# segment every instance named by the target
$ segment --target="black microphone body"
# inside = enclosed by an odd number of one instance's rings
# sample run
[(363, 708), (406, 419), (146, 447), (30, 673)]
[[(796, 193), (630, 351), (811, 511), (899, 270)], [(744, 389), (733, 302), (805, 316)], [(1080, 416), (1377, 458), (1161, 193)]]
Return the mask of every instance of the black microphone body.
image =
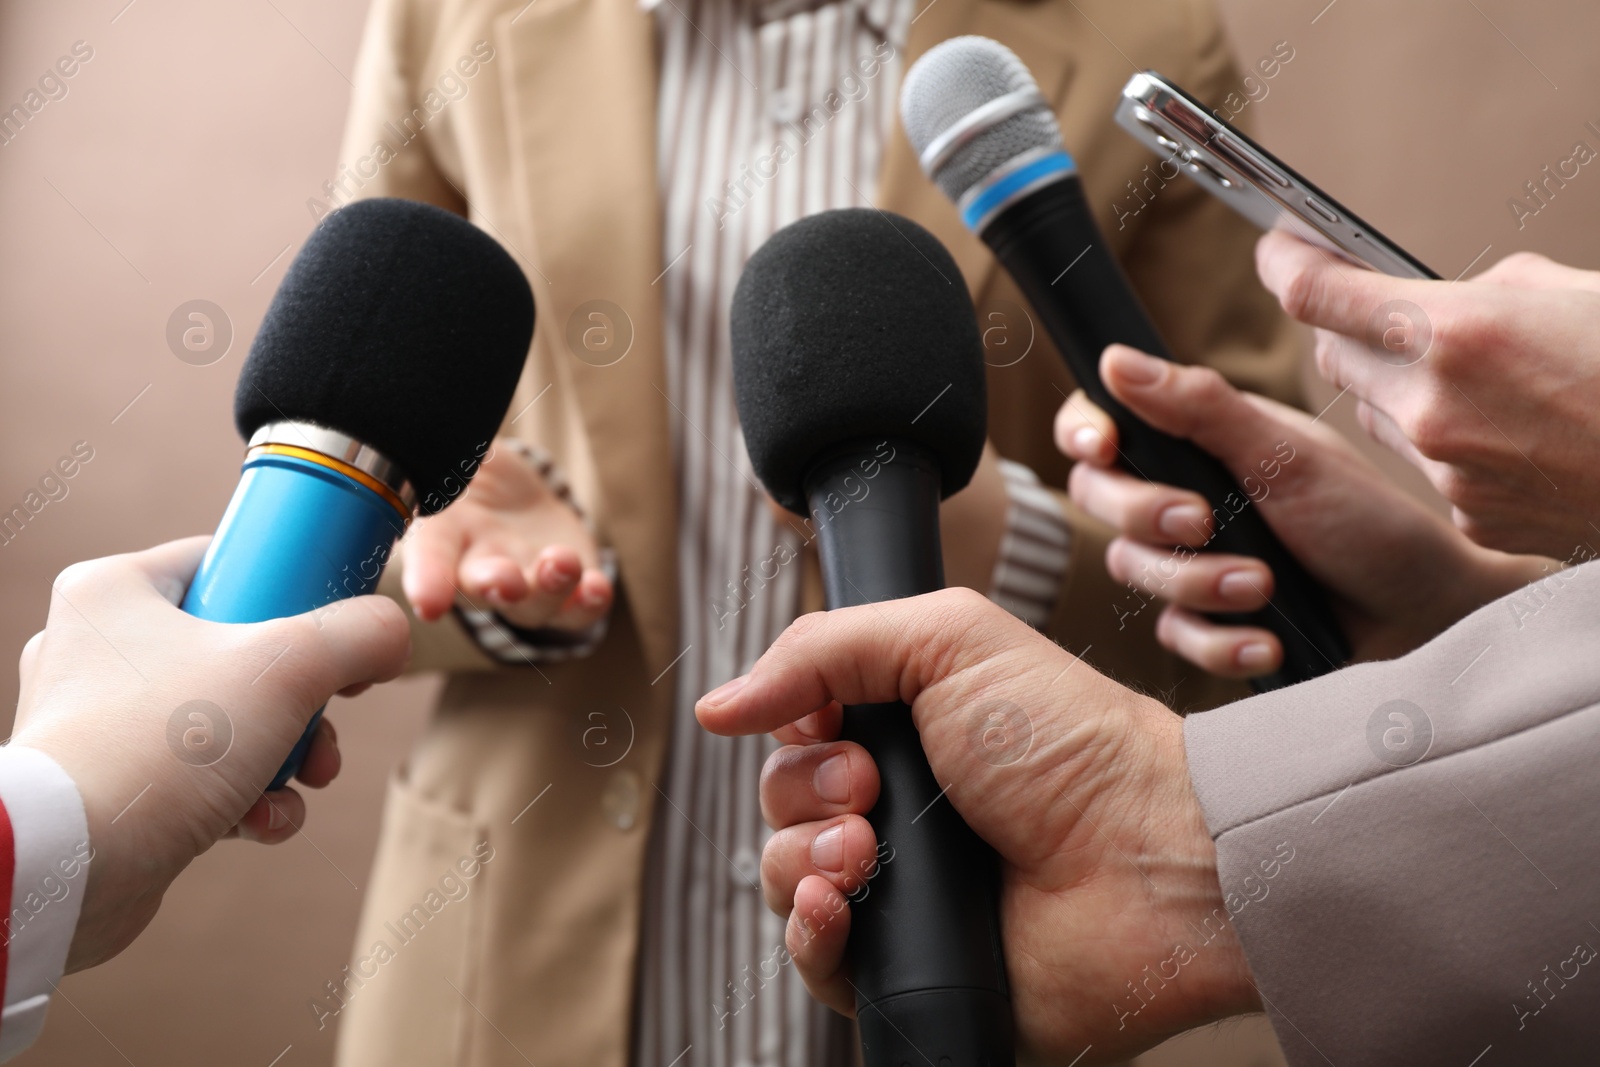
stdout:
[[(977, 467), (986, 437), (985, 379), (976, 317), (958, 269), (942, 244), (912, 221), (867, 208), (814, 214), (777, 232), (751, 257), (735, 291), (730, 322), (738, 409), (750, 462), (769, 494), (814, 525), (829, 607), (869, 604), (932, 592), (943, 587), (938, 502), (967, 485)], [(879, 840), (877, 867), (852, 881), (850, 945), (864, 1062), (869, 1067), (931, 1063), (940, 1067), (1013, 1067), (1013, 1025), (998, 920), (998, 859), (962, 820), (930, 768), (908, 706), (892, 704), (845, 708), (844, 736), (863, 745), (878, 765), (882, 788), (869, 818)]]
[[(1168, 360), (1172, 357), (1100, 233), (1076, 175), (1067, 175), (1002, 209), (979, 235), (1016, 281), (1085, 392), (1116, 423), (1123, 462), (1139, 477), (1195, 491), (1213, 508), (1213, 535), (1204, 549), (1258, 558), (1270, 567), (1276, 582), (1271, 604), (1257, 612), (1217, 615), (1220, 621), (1263, 627), (1278, 636), (1285, 656), (1278, 672), (1255, 681), (1258, 689), (1280, 688), (1327, 673), (1346, 663), (1350, 652), (1323, 590), (1276, 537), (1248, 495), (1221, 462), (1192, 443), (1154, 429), (1125, 408), (1105, 387), (1099, 375), (1099, 356), (1109, 344), (1122, 343)], [(1260, 456), (1266, 464), (1278, 457)]]
[[(1000, 940), (997, 859), (948, 802), (926, 759), (909, 706), (898, 703), (845, 707), (842, 737), (862, 745), (875, 761), (881, 780), (880, 798), (868, 817), (879, 839), (878, 867), (873, 875), (852, 892), (851, 944), (858, 1019), (866, 1064), (887, 1067), (926, 1061), (973, 1067), (1014, 1063), (1011, 1010)], [(889, 440), (840, 449), (814, 465), (805, 479), (829, 609), (914, 596), (944, 588), (939, 532), (940, 470), (919, 448), (904, 441)]]

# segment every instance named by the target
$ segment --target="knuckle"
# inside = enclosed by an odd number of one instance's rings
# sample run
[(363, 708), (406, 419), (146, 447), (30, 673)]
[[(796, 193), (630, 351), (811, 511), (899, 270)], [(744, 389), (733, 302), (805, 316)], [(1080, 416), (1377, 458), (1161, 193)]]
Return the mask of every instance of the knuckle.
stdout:
[(1178, 606), (1199, 610), (1207, 607), (1214, 594), (1215, 577), (1209, 570), (1198, 567), (1178, 566), (1166, 586), (1166, 599)]
[(1492, 273), (1502, 278), (1517, 279), (1526, 279), (1538, 276), (1551, 261), (1544, 256), (1530, 251), (1517, 251), (1505, 257), (1492, 269)]
[(824, 611), (814, 611), (802, 615), (791, 623), (780, 638), (778, 643), (786, 647), (808, 643), (817, 637), (828, 624), (828, 614)]
[(1430, 399), (1420, 403), (1397, 420), (1402, 431), (1421, 455), (1428, 459), (1447, 461), (1454, 456), (1458, 432), (1450, 415), (1438, 401)]
[(1209, 366), (1194, 366), (1183, 368), (1182, 373), (1186, 381), (1190, 393), (1197, 398), (1206, 399), (1215, 399), (1231, 392), (1232, 388), (1225, 377), (1216, 368)]
[(1435, 473), (1432, 480), (1437, 491), (1460, 512), (1470, 512), (1478, 494), (1474, 479), (1458, 466), (1446, 466)]
[(992, 610), (997, 611), (1001, 610), (982, 593), (967, 587), (953, 587), (933, 594), (942, 607), (954, 616), (963, 617), (975, 614), (988, 615)]
[(1014, 617), (983, 594), (971, 588), (956, 586), (931, 594), (927, 599), (928, 610), (906, 637), (917, 642), (920, 652), (913, 660), (914, 664), (926, 668), (931, 678), (948, 677), (966, 657), (984, 655), (996, 637), (1005, 633), (1005, 628)]
[(45, 634), (42, 630), (34, 633), (24, 644), (18, 658), (18, 672), (25, 684), (27, 678), (25, 671), (31, 661), (36, 659), (43, 644)]
[(1107, 487), (1101, 498), (1100, 516), (1120, 534), (1133, 536), (1136, 531), (1134, 525), (1139, 515), (1144, 512), (1146, 503), (1145, 494), (1125, 486)]
[(1085, 463), (1075, 463), (1071, 468), (1068, 475), (1067, 486), (1068, 495), (1078, 507), (1092, 511), (1091, 504), (1096, 481), (1094, 468)]
[(1480, 301), (1453, 308), (1449, 312), (1436, 315), (1431, 322), (1432, 337), (1427, 357), (1436, 373), (1462, 366), (1463, 361), (1476, 353), (1515, 343), (1516, 337), (1507, 331), (1503, 316), (1495, 314), (1493, 308)]
[(762, 852), (759, 876), (764, 896), (770, 909), (781, 916), (790, 910), (779, 889), (785, 884), (785, 871), (788, 865), (790, 834), (781, 831), (770, 838)]
[(1341, 343), (1339, 336), (1330, 331), (1320, 329), (1315, 332), (1313, 354), (1314, 362), (1319, 376), (1335, 384), (1342, 384), (1335, 380), (1339, 369), (1338, 356)]
[[(786, 810), (789, 805), (777, 803), (789, 800), (792, 790), (793, 776), (790, 772), (800, 756), (805, 750), (799, 746), (788, 745), (776, 750), (765, 762), (760, 773), (759, 792), (764, 806), (771, 808), (775, 814), (779, 810)], [(769, 823), (775, 830), (789, 824), (769, 818)]]
[(90, 594), (98, 587), (104, 586), (104, 562), (97, 560), (73, 563), (60, 571), (52, 584), (56, 592), (71, 601), (76, 601)]
[(1232, 388), (1224, 376), (1211, 366), (1174, 366), (1173, 370), (1177, 387), (1174, 406), (1165, 429), (1176, 436), (1186, 438), (1193, 437), (1203, 429), (1205, 420), (1228, 401)]

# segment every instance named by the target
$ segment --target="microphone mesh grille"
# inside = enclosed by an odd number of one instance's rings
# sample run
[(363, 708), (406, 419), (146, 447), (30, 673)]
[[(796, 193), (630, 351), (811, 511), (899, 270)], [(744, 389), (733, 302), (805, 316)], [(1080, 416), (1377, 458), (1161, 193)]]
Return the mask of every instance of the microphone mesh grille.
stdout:
[[(980, 36), (961, 36), (944, 41), (925, 53), (905, 76), (900, 101), (902, 124), (919, 157), (930, 143), (964, 117), (986, 103), (1010, 93), (1037, 88), (1030, 71), (1015, 54), (999, 42)], [(1038, 148), (1060, 148), (1062, 144), (1058, 123), (1049, 108), (1036, 108), (1011, 117), (978, 135), (948, 158), (932, 178), (952, 201), (958, 201), (965, 192), (999, 167), (1023, 153)]]

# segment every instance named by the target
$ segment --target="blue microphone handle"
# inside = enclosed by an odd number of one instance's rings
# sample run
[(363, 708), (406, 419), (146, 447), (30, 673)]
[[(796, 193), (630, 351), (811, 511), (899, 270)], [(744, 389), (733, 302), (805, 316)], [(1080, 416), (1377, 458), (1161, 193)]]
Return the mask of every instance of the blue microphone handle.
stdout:
[[(248, 458), (236, 491), (181, 606), (183, 610), (199, 618), (226, 623), (252, 623), (317, 610), (339, 611), (338, 601), (373, 592), (395, 541), (404, 533), (405, 521), (397, 509), (376, 491), (335, 469), (296, 456), (268, 453)], [(321, 717), (319, 709), (268, 788), (279, 789), (299, 770)]]

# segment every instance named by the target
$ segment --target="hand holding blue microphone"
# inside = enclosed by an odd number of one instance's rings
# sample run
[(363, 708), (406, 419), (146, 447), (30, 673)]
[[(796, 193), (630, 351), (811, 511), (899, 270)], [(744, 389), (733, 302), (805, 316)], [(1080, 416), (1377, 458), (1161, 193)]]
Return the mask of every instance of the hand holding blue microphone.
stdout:
[[(463, 493), (487, 453), (521, 373), (534, 325), (534, 300), (520, 268), (494, 240), (463, 219), (438, 208), (400, 200), (368, 200), (342, 208), (319, 225), (295, 260), (270, 307), (239, 378), (234, 421), (249, 445), (241, 480), (181, 607), (198, 617), (223, 622), (254, 622), (312, 611), (334, 612), (350, 598), (372, 592), (394, 545), (416, 513), (438, 513)], [(298, 770), (318, 727), (319, 712), (269, 788), (278, 789)]]

